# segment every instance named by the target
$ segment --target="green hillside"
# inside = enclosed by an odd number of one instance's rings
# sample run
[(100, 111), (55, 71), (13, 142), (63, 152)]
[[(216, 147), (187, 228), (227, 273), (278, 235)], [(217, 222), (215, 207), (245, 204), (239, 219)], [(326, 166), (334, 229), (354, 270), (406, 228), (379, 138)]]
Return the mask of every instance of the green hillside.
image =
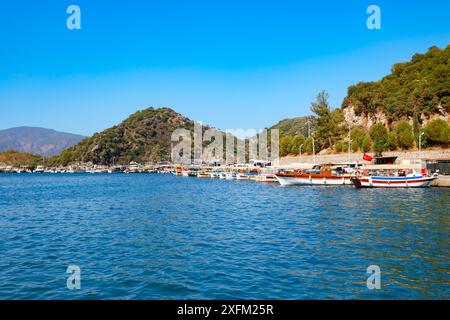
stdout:
[(424, 54), (415, 54), (409, 62), (394, 64), (390, 74), (379, 81), (373, 82), (362, 82), (348, 88), (348, 94), (343, 102), (342, 107), (354, 106), (356, 114), (372, 114), (378, 111), (383, 111), (390, 122), (406, 117), (417, 117), (422, 114), (427, 116), (439, 113), (440, 107), (448, 112), (450, 111), (450, 45), (443, 49), (432, 47)]
[(307, 137), (308, 133), (308, 120), (310, 123), (310, 127), (313, 132), (316, 128), (316, 124), (314, 116), (307, 116), (303, 117), (290, 118), (282, 120), (275, 125), (269, 129), (279, 129), (280, 136), (293, 136), (301, 134)]
[[(313, 134), (316, 153), (326, 149), (332, 152), (342, 152), (348, 150), (350, 129), (351, 147), (353, 151), (382, 153), (383, 151), (401, 149), (405, 150), (419, 147), (419, 135), (422, 134), (420, 141), (422, 147), (448, 147), (450, 143), (450, 127), (448, 123), (448, 113), (450, 113), (450, 45), (443, 49), (432, 47), (424, 54), (415, 54), (410, 61), (393, 65), (391, 74), (376, 82), (363, 82), (349, 87), (347, 96), (343, 99), (342, 108), (332, 109), (328, 102), (328, 94), (324, 92), (319, 93), (316, 101), (311, 103), (311, 110), (314, 114), (314, 121)], [(283, 137), (280, 142), (280, 155), (285, 156), (312, 152), (312, 140), (308, 139), (304, 128), (306, 117), (283, 120), (273, 127), (279, 127)], [(381, 115), (386, 118), (386, 122), (373, 123), (371, 127), (363, 125), (349, 125), (345, 120), (344, 112), (348, 107), (353, 107), (356, 117), (367, 119), (375, 114)]]
[(92, 162), (96, 164), (127, 164), (132, 161), (145, 162), (149, 161), (154, 162), (166, 160), (170, 160), (171, 142), (171, 134), (175, 129), (182, 128), (193, 130), (194, 126), (194, 122), (179, 114), (169, 108), (161, 108), (157, 109), (149, 108), (135, 113), (119, 124), (85, 139), (78, 144), (67, 149), (57, 156), (51, 159), (52, 163), (65, 165), (76, 162)]
[(38, 155), (22, 152), (14, 150), (7, 150), (0, 153), (0, 166), (13, 166), (18, 167), (22, 165), (26, 165), (32, 167), (34, 167), (43, 163), (43, 157)]

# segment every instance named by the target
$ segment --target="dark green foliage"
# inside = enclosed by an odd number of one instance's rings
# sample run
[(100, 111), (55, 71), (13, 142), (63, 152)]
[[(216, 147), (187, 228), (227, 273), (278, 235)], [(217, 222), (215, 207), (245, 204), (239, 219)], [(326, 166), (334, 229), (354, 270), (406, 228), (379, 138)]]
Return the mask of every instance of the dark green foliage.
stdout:
[(320, 149), (324, 149), (332, 146), (340, 136), (344, 130), (342, 126), (344, 119), (343, 115), (342, 110), (332, 110), (329, 105), (328, 100), (329, 96), (327, 92), (323, 91), (316, 96), (316, 101), (311, 104), (311, 111), (315, 113), (316, 117), (316, 121), (317, 129), (315, 132), (315, 136), (316, 142)]
[(366, 152), (368, 152), (372, 150), (373, 143), (372, 142), (371, 138), (366, 133), (363, 138), (361, 144), (361, 148), (360, 146), (361, 151)]
[(280, 151), (279, 149), (280, 156), (286, 156), (290, 154), (291, 152), (291, 147), (293, 140), (293, 138), (289, 136), (285, 136), (280, 139)]
[(304, 144), (302, 148), (302, 152), (304, 152), (306, 154), (312, 154), (313, 152), (313, 137), (312, 139), (311, 137), (306, 139)]
[(335, 144), (335, 151), (339, 153), (345, 151), (346, 147), (346, 145), (344, 141), (337, 141)]
[(351, 144), (352, 150), (356, 152), (357, 150), (364, 152), (370, 151), (372, 146), (372, 142), (368, 134), (364, 128), (360, 127), (355, 127), (351, 129), (350, 136), (352, 142)]
[(374, 148), (377, 156), (383, 155), (382, 154), (382, 152), (386, 150), (388, 146), (388, 132), (385, 126), (381, 123), (377, 123), (370, 128), (370, 138), (372, 139)]
[(32, 168), (38, 165), (42, 165), (45, 161), (45, 160), (42, 156), (18, 151), (9, 149), (11, 150), (6, 150), (0, 153), (0, 166), (13, 166), (18, 167), (22, 165), (26, 165)]
[[(409, 123), (405, 121), (400, 121), (402, 122), (397, 123), (395, 127), (396, 142), (397, 146), (403, 149), (408, 149), (414, 146), (414, 140), (413, 129)], [(389, 139), (389, 147), (391, 147), (391, 142)]]
[(307, 116), (305, 117), (300, 117), (285, 119), (273, 126), (269, 129), (278, 129), (280, 136), (290, 136), (292, 137), (298, 135), (308, 136), (308, 120), (309, 122), (311, 131), (316, 131), (316, 119), (312, 116)]
[(381, 109), (387, 116), (389, 121), (393, 122), (404, 117), (413, 117), (416, 119), (419, 114), (431, 115), (440, 111), (438, 109), (441, 105), (445, 110), (450, 111), (450, 45), (442, 50), (436, 47), (431, 47), (426, 54), (415, 54), (410, 62), (395, 64), (392, 68), (392, 73), (381, 80), (376, 82), (362, 82), (348, 88), (348, 94), (343, 103), (343, 107), (354, 106), (356, 114), (372, 114)]
[(440, 119), (437, 119), (430, 122), (426, 125), (424, 129), (426, 142), (430, 145), (439, 145), (448, 146), (450, 143), (450, 130), (449, 126), (445, 121)]
[(398, 141), (396, 132), (392, 131), (391, 130), (388, 134), (388, 148), (389, 150), (393, 150), (397, 149), (398, 145)]

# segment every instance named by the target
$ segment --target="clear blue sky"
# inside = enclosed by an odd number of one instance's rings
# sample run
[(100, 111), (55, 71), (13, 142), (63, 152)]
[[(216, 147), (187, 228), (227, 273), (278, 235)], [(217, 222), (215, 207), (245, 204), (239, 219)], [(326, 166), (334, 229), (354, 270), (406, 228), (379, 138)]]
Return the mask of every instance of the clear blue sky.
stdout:
[[(41, 0), (37, 1), (3, 1), (0, 6), (0, 129), (23, 125), (39, 126), (88, 135), (116, 124), (137, 110), (150, 106), (168, 106), (189, 117), (222, 129), (235, 128), (264, 128), (284, 118), (310, 114), (309, 106), (318, 91), (324, 89), (330, 92), (332, 107), (339, 107), (349, 85), (362, 81), (376, 80), (388, 73), (393, 63), (407, 60), (416, 52), (423, 52), (433, 45), (443, 47), (450, 43), (450, 0), (410, 1), (403, 0), (291, 1), (237, 1), (227, 0), (155, 1)], [(380, 5), (382, 12), (382, 29), (371, 31), (366, 28), (366, 9), (371, 4)], [(82, 30), (66, 29), (66, 7), (71, 4), (79, 5), (82, 12)]]

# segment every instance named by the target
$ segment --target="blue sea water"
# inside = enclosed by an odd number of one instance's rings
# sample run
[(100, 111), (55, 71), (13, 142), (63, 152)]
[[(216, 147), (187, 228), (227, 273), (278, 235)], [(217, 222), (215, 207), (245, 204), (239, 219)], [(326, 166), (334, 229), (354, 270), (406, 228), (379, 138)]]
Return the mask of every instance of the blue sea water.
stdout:
[[(1, 174), (0, 179), (0, 299), (417, 299), (450, 299), (449, 233), (450, 229), (450, 190), (445, 188), (413, 189), (357, 189), (350, 187), (284, 187), (245, 181), (227, 181), (152, 174), (123, 175), (79, 174), (65, 175)], [(68, 264), (81, 267), (81, 290), (69, 290), (66, 285)], [(381, 270), (381, 290), (368, 290), (366, 268), (377, 264)]]

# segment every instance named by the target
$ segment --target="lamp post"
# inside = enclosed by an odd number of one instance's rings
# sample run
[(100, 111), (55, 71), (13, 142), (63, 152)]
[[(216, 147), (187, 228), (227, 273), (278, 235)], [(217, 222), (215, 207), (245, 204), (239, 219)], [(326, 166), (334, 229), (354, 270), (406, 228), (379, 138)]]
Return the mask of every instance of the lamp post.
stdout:
[(419, 135), (419, 157), (421, 160), (422, 156), (421, 146), (422, 142), (422, 137), (424, 134), (424, 132), (421, 132)]

